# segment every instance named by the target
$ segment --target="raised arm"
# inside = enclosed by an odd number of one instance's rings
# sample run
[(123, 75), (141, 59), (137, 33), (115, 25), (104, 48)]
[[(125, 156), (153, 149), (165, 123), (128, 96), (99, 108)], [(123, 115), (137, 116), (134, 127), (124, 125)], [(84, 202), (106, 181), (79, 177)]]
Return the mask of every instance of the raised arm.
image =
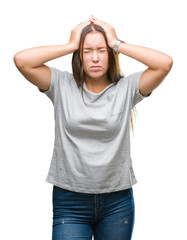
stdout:
[[(147, 95), (160, 85), (160, 84), (164, 79), (169, 72), (173, 64), (173, 62), (172, 58), (168, 55), (159, 51), (149, 48), (125, 43), (121, 43), (118, 48), (118, 52), (135, 59), (139, 61), (148, 66), (149, 67), (145, 70), (141, 76), (139, 86), (139, 90), (141, 94), (146, 96)], [(94, 22), (96, 24), (101, 25), (105, 31), (107, 36), (108, 43), (110, 48), (114, 49), (114, 45), (117, 39), (117, 36), (114, 28), (107, 23), (100, 20), (96, 18)]]
[(50, 70), (48, 66), (44, 64), (48, 61), (64, 56), (71, 53), (75, 51), (79, 48), (80, 35), (82, 30), (86, 25), (90, 24), (90, 21), (85, 21), (76, 26), (71, 32), (71, 34), (70, 39), (68, 44), (51, 46), (46, 46), (36, 47), (24, 50), (19, 52), (14, 55), (14, 61), (16, 66), (23, 76), (29, 81), (36, 86), (45, 91), (49, 89), (51, 79), (51, 75)]
[(143, 73), (141, 76), (139, 86), (139, 90), (141, 94), (145, 96), (157, 88), (167, 75), (169, 72), (172, 66), (173, 62), (172, 58), (164, 53), (161, 52), (156, 50), (141, 46), (138, 46), (130, 44), (123, 43), (119, 45), (118, 51), (122, 53), (139, 61), (148, 66), (148, 67)]

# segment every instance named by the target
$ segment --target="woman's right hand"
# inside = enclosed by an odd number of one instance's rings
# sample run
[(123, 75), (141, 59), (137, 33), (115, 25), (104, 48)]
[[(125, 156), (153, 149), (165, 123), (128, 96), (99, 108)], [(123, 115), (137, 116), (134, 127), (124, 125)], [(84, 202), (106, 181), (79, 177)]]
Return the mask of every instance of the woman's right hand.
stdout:
[(79, 47), (81, 33), (83, 29), (84, 28), (91, 23), (90, 20), (88, 20), (83, 22), (82, 22), (79, 24), (73, 29), (72, 29), (70, 38), (69, 43), (69, 44), (74, 46), (77, 51)]

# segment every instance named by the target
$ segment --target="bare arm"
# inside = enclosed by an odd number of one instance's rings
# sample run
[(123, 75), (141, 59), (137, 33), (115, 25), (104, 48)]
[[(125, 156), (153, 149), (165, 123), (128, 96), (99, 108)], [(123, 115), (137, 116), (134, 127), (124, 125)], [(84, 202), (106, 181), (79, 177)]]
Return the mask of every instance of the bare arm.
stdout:
[[(168, 55), (159, 51), (149, 48), (125, 43), (121, 43), (118, 48), (118, 52), (135, 59), (139, 61), (148, 66), (148, 67), (143, 73), (141, 76), (139, 86), (139, 90), (141, 94), (146, 96), (148, 94), (156, 88), (164, 79), (171, 69), (173, 64), (173, 59)], [(101, 25), (104, 29), (106, 33), (109, 46), (113, 49), (115, 43), (117, 39), (117, 36), (114, 27), (111, 26), (105, 22), (101, 21), (101, 20), (96, 18), (95, 23)]]
[(43, 90), (48, 90), (50, 85), (51, 77), (51, 75), (50, 70), (48, 66), (44, 64), (46, 62), (66, 55), (72, 53), (78, 49), (79, 47), (80, 35), (82, 31), (82, 30), (86, 25), (90, 24), (90, 21), (86, 21), (82, 23), (81, 23), (74, 28), (71, 32), (70, 40), (68, 44), (52, 46), (46, 46), (36, 47), (24, 50), (19, 52), (14, 55), (14, 60), (15, 64), (18, 69), (27, 80), (38, 87)]
[(49, 88), (50, 83), (51, 79), (51, 75), (49, 67), (44, 64), (46, 62), (51, 60), (68, 54), (73, 52), (75, 49), (73, 45), (67, 44), (68, 45), (48, 46), (36, 47), (29, 49), (24, 50), (15, 54), (14, 59), (15, 64), (18, 69), (27, 80), (41, 89), (46, 90), (50, 89)]
[(16, 66), (19, 68), (27, 67), (32, 68), (36, 68), (41, 66), (46, 62), (54, 59), (71, 53), (76, 50), (75, 47), (70, 44), (66, 44), (62, 45), (48, 46), (35, 47), (21, 51), (15, 54), (14, 59)]
[(24, 50), (15, 54), (14, 59), (15, 64), (18, 69), (27, 80), (41, 89), (46, 90), (50, 89), (49, 88), (50, 83), (51, 79), (51, 75), (49, 67), (44, 64), (46, 62), (51, 60), (68, 54), (73, 52), (75, 48), (71, 45), (66, 44), (68, 45), (51, 46), (47, 46), (37, 47), (29, 49)]
[(139, 61), (148, 66), (148, 67), (143, 73), (140, 79), (139, 89), (141, 94), (146, 96), (149, 93), (158, 87), (167, 75), (171, 69), (173, 62), (172, 58), (168, 55), (159, 51), (145, 47), (141, 46), (138, 46), (130, 44), (123, 43), (119, 45), (118, 51), (122, 53)]

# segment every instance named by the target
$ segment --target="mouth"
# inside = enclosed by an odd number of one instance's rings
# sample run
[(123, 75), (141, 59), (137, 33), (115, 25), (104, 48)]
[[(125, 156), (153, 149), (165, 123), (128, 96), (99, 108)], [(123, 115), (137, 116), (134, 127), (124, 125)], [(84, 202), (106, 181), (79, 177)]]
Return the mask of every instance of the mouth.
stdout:
[(101, 66), (92, 66), (91, 69), (93, 70), (97, 70), (101, 69)]

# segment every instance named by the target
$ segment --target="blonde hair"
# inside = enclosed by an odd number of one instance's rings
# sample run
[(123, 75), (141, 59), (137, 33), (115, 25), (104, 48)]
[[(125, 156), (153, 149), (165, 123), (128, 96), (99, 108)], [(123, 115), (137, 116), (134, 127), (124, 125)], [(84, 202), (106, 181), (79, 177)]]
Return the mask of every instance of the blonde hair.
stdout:
[(136, 106), (132, 109), (131, 114), (131, 128), (133, 136), (134, 134), (134, 128), (133, 117), (133, 113), (136, 120), (137, 111)]

